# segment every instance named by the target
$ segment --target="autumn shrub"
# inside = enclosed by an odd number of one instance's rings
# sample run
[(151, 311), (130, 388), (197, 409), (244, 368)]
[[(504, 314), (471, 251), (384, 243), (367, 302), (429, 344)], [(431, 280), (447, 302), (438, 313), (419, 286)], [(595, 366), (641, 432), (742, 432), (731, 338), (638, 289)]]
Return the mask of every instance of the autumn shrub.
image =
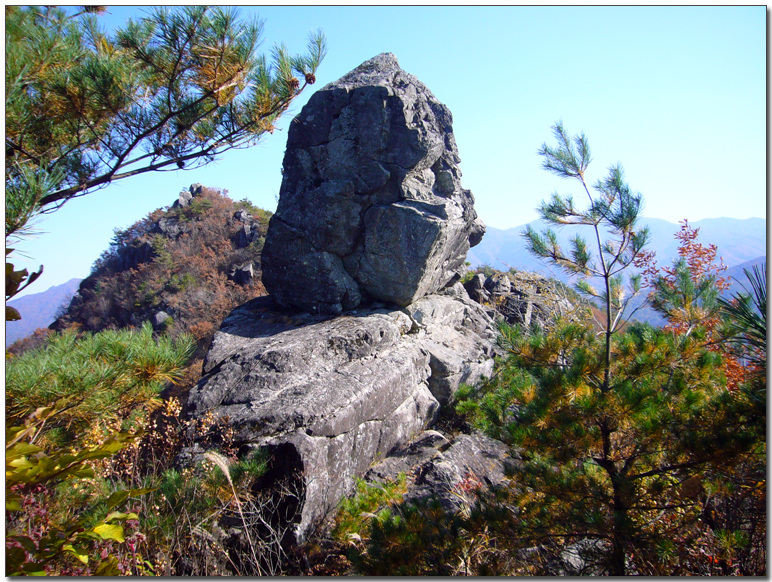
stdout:
[(472, 472), (449, 489), (451, 501), (436, 494), (423, 498), (403, 500), (410, 479), (403, 473), (394, 481), (372, 484), (359, 479), (354, 494), (340, 503), (331, 534), (340, 546), (333, 546), (331, 554), (334, 558), (341, 545), (345, 544), (347, 559), (337, 573), (380, 576), (395, 575), (413, 576), (460, 575), (469, 576), (512, 575), (525, 572), (516, 568), (507, 544), (502, 544), (500, 538), (503, 531), (501, 516), (483, 511), (483, 501), (493, 495)]
[(147, 552), (152, 561), (155, 572), (160, 575), (201, 575), (208, 576), (229, 574), (252, 575), (259, 574), (259, 566), (252, 569), (242, 567), (245, 561), (259, 565), (258, 553), (262, 550), (254, 543), (244, 542), (245, 551), (255, 554), (246, 561), (234, 552), (231, 536), (222, 525), (225, 521), (242, 528), (241, 536), (249, 536), (248, 525), (242, 521), (243, 507), (255, 499), (251, 491), (254, 481), (262, 475), (267, 462), (260, 457), (232, 461), (208, 452), (200, 462), (181, 468), (171, 467), (145, 477), (144, 484), (153, 490), (141, 500), (144, 518), (141, 522), (143, 532), (147, 537)]
[(288, 478), (265, 483), (265, 473), (271, 459), (259, 450), (242, 456), (235, 445), (234, 431), (227, 418), (219, 418), (210, 413), (195, 419), (184, 417), (179, 399), (171, 395), (153, 413), (141, 437), (99, 466), (98, 474), (113, 489), (138, 489), (148, 492), (136, 501), (142, 540), (140, 548), (147, 570), (159, 575), (276, 575), (285, 573), (293, 559), (289, 552), (288, 540), (297, 517), (301, 492), (297, 487), (298, 481)]
[[(112, 330), (79, 336), (73, 331), (49, 335), (44, 344), (6, 362), (6, 419), (9, 426), (6, 439), (6, 488), (9, 568), (11, 572), (69, 574), (145, 573), (147, 568), (136, 546), (144, 539), (135, 510), (121, 511), (128, 498), (147, 493), (147, 489), (126, 487), (111, 478), (110, 467), (128, 451), (135, 449), (155, 407), (160, 404), (159, 393), (166, 385), (178, 379), (195, 346), (190, 337), (154, 339), (149, 323), (138, 330)], [(122, 521), (131, 531), (123, 530)]]
[(146, 572), (142, 557), (137, 551), (137, 544), (144, 537), (137, 529), (137, 515), (132, 511), (119, 511), (130, 498), (146, 494), (147, 490), (120, 490), (108, 495), (98, 490), (103, 483), (97, 476), (91, 464), (110, 457), (137, 438), (137, 433), (120, 432), (109, 435), (96, 445), (67, 447), (45, 444), (45, 426), (67, 409), (61, 400), (52, 406), (36, 408), (24, 421), (8, 426), (6, 432), (6, 575), (100, 575), (133, 574)]
[[(52, 335), (47, 345), (9, 361), (9, 408), (20, 423), (29, 408), (56, 398), (56, 407), (33, 410), (32, 420), (9, 432), (6, 456), (6, 499), (9, 504), (7, 548), (12, 553), (8, 572), (43, 572), (60, 575), (150, 575), (281, 574), (289, 559), (286, 540), (295, 516), (289, 514), (285, 523), (274, 523), (275, 515), (283, 507), (298, 507), (298, 492), (291, 482), (260, 486), (268, 458), (260, 453), (239, 457), (229, 420), (209, 414), (199, 419), (185, 419), (177, 397), (159, 398), (159, 391), (173, 379), (180, 379), (194, 345), (191, 339), (154, 338), (148, 325), (139, 330), (111, 330), (77, 337), (74, 332)], [(187, 462), (179, 461), (186, 449), (196, 451)]]

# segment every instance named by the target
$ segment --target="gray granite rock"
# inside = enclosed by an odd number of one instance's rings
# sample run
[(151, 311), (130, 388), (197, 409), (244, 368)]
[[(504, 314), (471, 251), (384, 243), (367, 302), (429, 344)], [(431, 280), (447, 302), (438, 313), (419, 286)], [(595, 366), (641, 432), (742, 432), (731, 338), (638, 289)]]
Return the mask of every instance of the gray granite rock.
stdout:
[(408, 491), (405, 500), (409, 502), (434, 496), (440, 498), (449, 509), (459, 509), (461, 504), (472, 504), (474, 499), (474, 490), (479, 487), (486, 487), (503, 484), (507, 471), (507, 466), (511, 461), (508, 455), (508, 447), (503, 443), (490, 438), (480, 433), (458, 435), (447, 449), (438, 453), (420, 467), (414, 481)]
[(365, 475), (365, 479), (372, 482), (383, 482), (396, 481), (401, 472), (407, 475), (407, 491), (402, 500), (409, 503), (430, 498), (439, 499), (448, 511), (458, 511), (464, 503), (470, 507), (474, 501), (474, 492), (479, 486), (484, 488), (504, 484), (510, 464), (514, 462), (509, 455), (508, 447), (504, 443), (490, 438), (479, 432), (448, 437), (434, 430), (427, 430), (419, 435), (409, 444), (371, 467)]
[(536, 273), (512, 270), (508, 273), (500, 273), (487, 277), (481, 273), (476, 274), (463, 285), (471, 299), (486, 307), (486, 312), (497, 321), (505, 321), (510, 325), (520, 325), (526, 327), (536, 326), (547, 329), (553, 325), (558, 317), (571, 319), (579, 315), (578, 307), (569, 300), (567, 294), (558, 283)]
[(484, 304), (490, 304), (491, 300), (491, 295), (485, 286), (486, 278), (483, 273), (477, 273), (470, 279), (464, 283), (464, 287), (470, 298), (479, 303)]
[(166, 326), (169, 321), (171, 317), (166, 311), (161, 310), (152, 315), (150, 319), (151, 324), (154, 330), (159, 330)]
[(235, 264), (230, 267), (228, 274), (229, 279), (233, 280), (237, 284), (242, 285), (246, 285), (250, 283), (254, 276), (254, 265), (252, 261), (248, 261), (240, 264)]
[(178, 199), (172, 205), (173, 209), (179, 207), (184, 208), (190, 205), (191, 200), (193, 199), (193, 195), (187, 190), (182, 190), (179, 195)]
[(472, 193), (462, 188), (458, 153), (452, 130), (452, 115), (419, 80), (402, 70), (393, 54), (386, 53), (369, 60), (345, 76), (315, 93), (290, 126), (278, 208), (271, 220), (262, 255), (263, 283), (278, 303), (314, 312), (336, 314), (356, 307), (365, 300), (376, 299), (403, 306), (453, 283), (461, 274), (468, 249), (481, 240), (485, 228), (474, 211)]
[(223, 322), (204, 361), (202, 381), (190, 393), (188, 405), (193, 418), (212, 412), (219, 417), (228, 417), (240, 447), (290, 451), (300, 460), (293, 465), (303, 476), (303, 505), (295, 532), (300, 541), (353, 489), (354, 478), (362, 475), (374, 462), (403, 446), (434, 422), (441, 402), (448, 400), (461, 382), (472, 382), (492, 370), (495, 327), (479, 306), (470, 300), (430, 294), (403, 309), (360, 309), (335, 317), (278, 308), (269, 297), (260, 297), (235, 309)]

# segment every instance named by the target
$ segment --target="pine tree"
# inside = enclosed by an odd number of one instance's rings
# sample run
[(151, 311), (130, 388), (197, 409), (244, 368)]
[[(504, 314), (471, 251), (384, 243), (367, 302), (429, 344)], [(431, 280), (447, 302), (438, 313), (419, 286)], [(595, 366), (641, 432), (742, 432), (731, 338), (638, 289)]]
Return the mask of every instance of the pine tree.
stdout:
[[(578, 181), (589, 200), (589, 206), (583, 210), (574, 205), (573, 196), (561, 196), (554, 192), (550, 202), (543, 202), (538, 210), (542, 219), (556, 226), (586, 226), (591, 227), (595, 254), (590, 249), (586, 240), (577, 234), (572, 240), (570, 253), (566, 254), (560, 246), (554, 231), (549, 228), (540, 234), (529, 226), (524, 234), (530, 251), (537, 256), (551, 261), (571, 274), (582, 276), (577, 286), (579, 291), (593, 299), (600, 300), (604, 308), (605, 320), (599, 322), (605, 338), (603, 390), (608, 390), (611, 383), (611, 339), (624, 322), (623, 315), (630, 300), (640, 292), (640, 276), (632, 276), (629, 281), (630, 295), (626, 296), (622, 274), (631, 265), (644, 258), (643, 251), (649, 237), (648, 228), (636, 228), (642, 202), (642, 195), (633, 193), (624, 181), (623, 171), (620, 165), (611, 167), (606, 178), (598, 181), (594, 186), (597, 195), (593, 196), (584, 175), (591, 160), (589, 144), (584, 133), (570, 139), (560, 121), (552, 129), (558, 143), (555, 147), (543, 144), (540, 151), (545, 169), (565, 179), (573, 179)], [(591, 283), (591, 278), (599, 278), (603, 289), (598, 290)]]
[[(578, 288), (600, 302), (606, 315), (593, 326), (563, 321), (550, 330), (528, 333), (516, 328), (503, 328), (502, 343), (511, 353), (490, 382), (474, 391), (461, 392), (458, 408), (494, 437), (504, 440), (522, 462), (515, 474), (509, 502), (514, 509), (510, 526), (515, 544), (524, 547), (558, 545), (558, 554), (568, 546), (581, 549), (590, 570), (618, 576), (631, 573), (657, 575), (696, 571), (689, 548), (704, 541), (703, 502), (723, 471), (757, 443), (747, 403), (727, 390), (721, 355), (711, 348), (711, 334), (698, 316), (698, 306), (715, 305), (714, 278), (702, 277), (695, 283), (703, 300), (690, 302), (689, 334), (681, 329), (659, 329), (631, 322), (622, 330), (628, 298), (624, 297), (622, 276), (626, 269), (652, 257), (645, 252), (646, 230), (635, 227), (642, 200), (623, 183), (621, 168), (615, 165), (591, 194), (584, 177), (589, 163), (589, 147), (584, 134), (570, 140), (560, 124), (555, 127), (558, 147), (542, 146), (545, 167), (560, 176), (579, 180), (590, 201), (588, 210), (578, 210), (570, 197), (555, 196), (540, 208), (542, 217), (553, 223), (585, 226), (593, 232), (597, 255), (593, 258), (584, 239), (575, 236), (570, 254), (563, 253), (553, 232), (525, 233), (533, 252), (576, 274), (601, 278), (602, 291), (595, 290), (586, 279)], [(654, 302), (662, 307), (692, 296), (694, 289), (677, 288), (692, 282), (681, 266), (672, 268), (674, 288), (662, 284)], [(640, 278), (631, 276), (631, 294), (641, 291)]]
[(9, 422), (21, 421), (37, 408), (59, 404), (61, 408), (54, 419), (48, 419), (45, 432), (62, 440), (61, 444), (82, 443), (87, 434), (97, 434), (117, 419), (131, 426), (129, 419), (157, 406), (158, 395), (165, 386), (179, 379), (195, 348), (193, 337), (184, 335), (175, 340), (162, 336), (154, 339), (151, 324), (145, 323), (139, 330), (106, 330), (96, 334), (84, 333), (79, 336), (73, 331), (51, 335), (41, 347), (8, 360), (6, 372), (6, 417)]
[[(320, 31), (311, 34), (305, 55), (291, 55), (285, 45), (274, 46), (269, 58), (256, 52), (262, 36), (262, 21), (243, 21), (235, 8), (192, 6), (171, 9), (162, 7), (109, 35), (100, 30), (97, 13), (101, 7), (87, 8), (71, 16), (58, 7), (10, 7), (6, 7), (6, 237), (24, 231), (33, 215), (55, 210), (72, 198), (82, 196), (118, 180), (146, 172), (192, 168), (211, 162), (226, 150), (254, 145), (266, 132), (271, 133), (277, 120), (308, 85), (315, 83), (315, 73), (326, 52), (326, 40)], [(22, 283), (30, 274), (5, 266)]]

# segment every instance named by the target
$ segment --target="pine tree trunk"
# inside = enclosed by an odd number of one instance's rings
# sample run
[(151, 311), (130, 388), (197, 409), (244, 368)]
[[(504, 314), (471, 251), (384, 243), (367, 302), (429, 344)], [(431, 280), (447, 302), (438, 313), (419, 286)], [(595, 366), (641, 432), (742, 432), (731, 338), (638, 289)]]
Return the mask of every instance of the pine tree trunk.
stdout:
[(627, 544), (629, 538), (628, 507), (625, 501), (626, 497), (625, 492), (625, 488), (618, 478), (614, 479), (613, 516), (613, 526), (612, 549), (609, 562), (609, 575), (616, 576), (625, 576), (625, 563)]
[(608, 574), (611, 576), (625, 576), (625, 547), (624, 540), (619, 536), (618, 532), (615, 532), (613, 540), (613, 544), (609, 564), (609, 570)]
[(612, 547), (608, 562), (608, 574), (614, 576), (625, 576), (625, 560), (629, 530), (628, 517), (630, 494), (630, 483), (619, 472), (611, 456), (612, 447), (611, 438), (613, 430), (605, 418), (600, 424), (602, 448), (602, 457), (595, 460), (607, 473), (611, 482), (613, 490), (612, 500), (612, 507), (613, 515), (611, 529)]

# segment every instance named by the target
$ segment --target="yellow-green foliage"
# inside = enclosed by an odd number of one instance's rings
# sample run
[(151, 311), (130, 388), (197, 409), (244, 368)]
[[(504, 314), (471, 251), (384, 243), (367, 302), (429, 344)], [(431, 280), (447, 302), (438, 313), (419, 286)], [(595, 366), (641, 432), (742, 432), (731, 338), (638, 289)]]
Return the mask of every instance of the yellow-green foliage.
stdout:
[[(112, 494), (104, 501), (105, 511), (100, 519), (90, 521), (88, 513), (82, 518), (55, 521), (49, 512), (51, 499), (46, 499), (45, 509), (35, 499), (35, 493), (49, 493), (57, 483), (65, 481), (71, 485), (75, 481), (94, 478), (94, 472), (88, 461), (110, 457), (136, 437), (130, 433), (118, 433), (107, 438), (100, 446), (73, 451), (56, 448), (47, 451), (34, 442), (45, 423), (61, 412), (61, 408), (47, 407), (35, 410), (22, 424), (6, 428), (6, 575), (31, 575), (92, 573), (96, 575), (119, 575), (118, 558), (104, 546), (97, 558), (96, 545), (102, 542), (124, 543), (125, 537), (122, 522), (138, 519), (136, 514), (114, 510), (129, 498), (147, 493), (147, 490), (118, 491)], [(79, 570), (72, 570), (73, 564), (80, 566)], [(94, 570), (85, 570), (90, 564)]]
[[(120, 490), (105, 478), (105, 468), (115, 461), (115, 455), (127, 446), (136, 447), (139, 432), (116, 431), (117, 427), (142, 429), (146, 423), (149, 408), (166, 382), (176, 379), (194, 347), (192, 339), (154, 341), (149, 324), (138, 331), (110, 331), (78, 337), (74, 332), (52, 335), (44, 346), (7, 361), (6, 378), (7, 414), (6, 448), (7, 574), (102, 575), (125, 573), (141, 574), (148, 571), (135, 547), (144, 536), (138, 530), (138, 516), (133, 510), (119, 511), (129, 498), (148, 493), (149, 489)], [(132, 530), (127, 536), (121, 523), (129, 523)], [(128, 550), (122, 543), (131, 536)]]
[(461, 511), (448, 508), (437, 496), (426, 499), (395, 505), (392, 512), (379, 519), (371, 520), (368, 525), (367, 539), (351, 548), (349, 554), (356, 574), (371, 576), (472, 576), (513, 575), (519, 573), (512, 560), (497, 539), (497, 522), (480, 513), (476, 506)]
[(6, 414), (8, 419), (22, 419), (33, 410), (61, 401), (64, 405), (57, 415), (47, 425), (46, 437), (62, 444), (75, 441), (83, 441), (85, 435), (104, 436), (104, 428), (117, 421), (123, 421), (123, 429), (129, 428), (142, 407), (153, 401), (166, 383), (177, 379), (194, 348), (192, 340), (186, 337), (173, 341), (163, 337), (155, 341), (150, 323), (139, 330), (107, 331), (79, 336), (71, 331), (51, 336), (45, 346), (6, 361)]
[(333, 531), (333, 537), (344, 542), (353, 536), (364, 537), (364, 533), (368, 528), (368, 522), (374, 518), (382, 521), (391, 514), (390, 506), (401, 501), (403, 495), (406, 491), (406, 477), (404, 473), (400, 473), (396, 481), (382, 484), (370, 483), (360, 479), (356, 483), (356, 492), (354, 496), (347, 498), (342, 501), (335, 521), (336, 525)]

